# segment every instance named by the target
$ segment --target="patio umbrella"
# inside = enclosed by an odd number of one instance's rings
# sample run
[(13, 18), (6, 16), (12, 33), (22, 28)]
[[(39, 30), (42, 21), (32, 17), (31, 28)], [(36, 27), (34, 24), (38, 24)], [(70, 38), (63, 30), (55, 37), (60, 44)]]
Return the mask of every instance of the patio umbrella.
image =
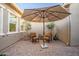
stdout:
[[(23, 18), (28, 21), (36, 22), (40, 22), (41, 23), (42, 21), (43, 25), (43, 37), (45, 33), (45, 22), (49, 22), (54, 21), (61, 20), (71, 14), (65, 10), (62, 6), (58, 5), (55, 6), (47, 7), (43, 8), (31, 9), (25, 9), (23, 14), (22, 17)], [(46, 43), (44, 41), (43, 39), (43, 43)]]

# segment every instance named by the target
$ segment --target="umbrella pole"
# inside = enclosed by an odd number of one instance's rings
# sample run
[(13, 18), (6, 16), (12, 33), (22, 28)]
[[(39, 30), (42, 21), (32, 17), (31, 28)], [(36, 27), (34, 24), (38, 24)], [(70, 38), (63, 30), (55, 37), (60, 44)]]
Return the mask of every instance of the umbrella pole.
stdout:
[(43, 46), (45, 42), (44, 40), (45, 30), (45, 26), (44, 17), (43, 19)]
[(41, 46), (44, 50), (44, 48), (48, 48), (48, 47), (44, 40), (45, 30), (45, 21), (44, 20), (45, 18), (43, 16), (43, 44)]

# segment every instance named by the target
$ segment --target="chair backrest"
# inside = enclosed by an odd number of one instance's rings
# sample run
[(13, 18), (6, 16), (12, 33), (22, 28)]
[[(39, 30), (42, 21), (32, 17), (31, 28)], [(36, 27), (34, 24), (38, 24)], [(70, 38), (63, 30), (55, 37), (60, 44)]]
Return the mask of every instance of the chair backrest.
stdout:
[(45, 32), (45, 36), (46, 36), (50, 37), (52, 33), (50, 32)]
[(31, 32), (30, 35), (32, 37), (36, 37), (36, 33), (35, 32)]

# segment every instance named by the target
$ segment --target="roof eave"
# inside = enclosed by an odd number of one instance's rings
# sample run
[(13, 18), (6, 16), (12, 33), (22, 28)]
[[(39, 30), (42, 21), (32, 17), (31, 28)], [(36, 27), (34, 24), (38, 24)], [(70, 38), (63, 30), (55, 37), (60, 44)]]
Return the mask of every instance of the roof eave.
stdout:
[(14, 3), (4, 3), (14, 10), (21, 15), (23, 14), (23, 11)]

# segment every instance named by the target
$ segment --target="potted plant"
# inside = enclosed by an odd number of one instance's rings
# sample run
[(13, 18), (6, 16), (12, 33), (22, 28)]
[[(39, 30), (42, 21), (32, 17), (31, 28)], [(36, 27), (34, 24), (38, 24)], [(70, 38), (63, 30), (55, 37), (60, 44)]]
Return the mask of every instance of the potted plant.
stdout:
[[(52, 33), (52, 29), (53, 30), (55, 25), (54, 22), (49, 22), (47, 25), (47, 27), (50, 31)], [(52, 34), (51, 35), (51, 41), (52, 39)]]
[(26, 23), (25, 25), (25, 29), (28, 33), (29, 30), (31, 30), (31, 24), (30, 23)]
[(26, 22), (25, 25), (25, 30), (27, 33), (28, 38), (29, 36), (29, 30), (31, 30), (31, 24), (28, 22)]
[(25, 41), (27, 37), (29, 40), (29, 30), (31, 30), (31, 24), (30, 23), (25, 21), (23, 24), (23, 29), (24, 27), (25, 32), (27, 32), (25, 36), (23, 38)]

